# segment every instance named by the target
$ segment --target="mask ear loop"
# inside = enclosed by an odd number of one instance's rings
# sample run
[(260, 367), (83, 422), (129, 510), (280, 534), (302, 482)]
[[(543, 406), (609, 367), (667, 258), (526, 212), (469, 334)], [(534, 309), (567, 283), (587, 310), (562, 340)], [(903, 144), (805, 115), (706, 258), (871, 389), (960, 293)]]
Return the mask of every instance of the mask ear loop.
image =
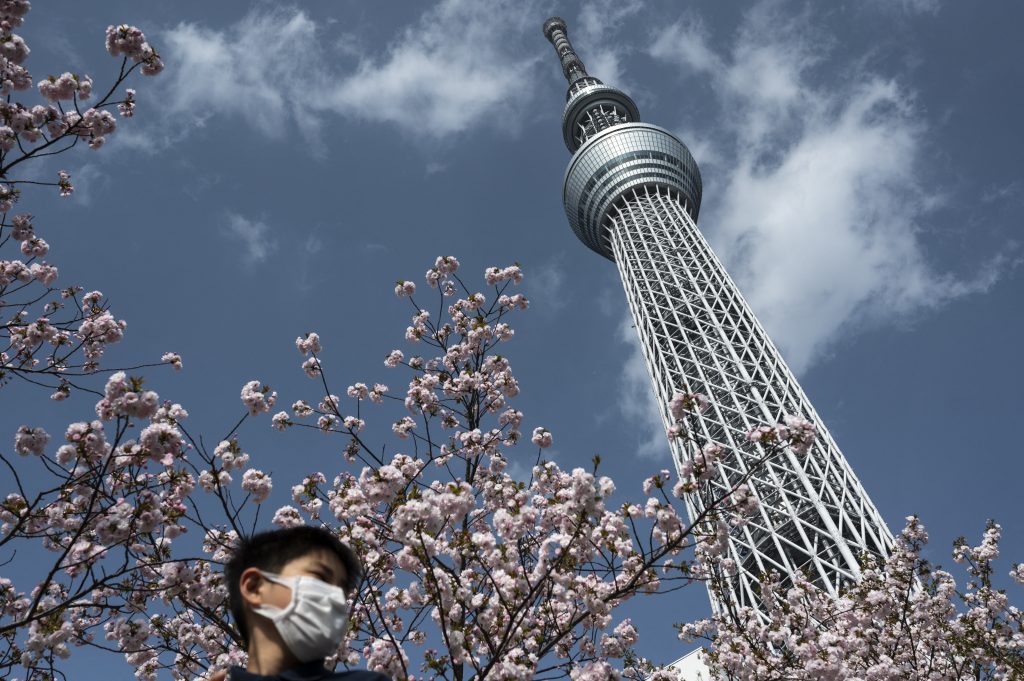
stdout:
[(268, 571), (258, 570), (261, 575), (269, 581), (282, 585), (291, 587), (291, 581), (295, 580), (295, 577), (285, 577), (277, 573), (270, 572)]
[(289, 588), (291, 594), (289, 604), (284, 608), (268, 604), (262, 605), (252, 608), (252, 611), (275, 622), (291, 613), (296, 607), (298, 603), (298, 585), (301, 577), (286, 577), (275, 573), (259, 570), (260, 574), (270, 582)]

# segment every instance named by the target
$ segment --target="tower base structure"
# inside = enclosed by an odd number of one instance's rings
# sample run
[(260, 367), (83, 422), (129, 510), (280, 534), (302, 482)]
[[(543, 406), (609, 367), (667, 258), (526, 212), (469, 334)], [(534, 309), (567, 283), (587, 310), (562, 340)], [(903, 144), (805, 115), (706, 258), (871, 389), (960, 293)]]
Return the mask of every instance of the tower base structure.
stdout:
[(680, 681), (717, 681), (707, 666), (702, 660), (700, 656), (702, 650), (698, 648), (672, 663), (668, 666), (679, 674)]

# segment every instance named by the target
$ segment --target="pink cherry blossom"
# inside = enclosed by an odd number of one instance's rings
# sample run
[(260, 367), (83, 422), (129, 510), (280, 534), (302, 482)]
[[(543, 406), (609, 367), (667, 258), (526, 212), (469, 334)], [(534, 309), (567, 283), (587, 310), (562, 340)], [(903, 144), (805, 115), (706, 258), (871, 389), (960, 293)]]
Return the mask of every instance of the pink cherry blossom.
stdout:
[(113, 57), (122, 55), (126, 58), (142, 64), (141, 72), (145, 75), (155, 75), (161, 72), (164, 66), (160, 57), (146, 41), (145, 35), (136, 27), (123, 24), (116, 26), (108, 26), (107, 31), (107, 50)]
[(399, 280), (396, 284), (394, 291), (396, 296), (401, 297), (411, 297), (416, 291), (415, 285), (412, 281)]
[(50, 76), (38, 83), (38, 88), (41, 95), (49, 101), (70, 100), (76, 97), (86, 99), (90, 96), (92, 88), (92, 80), (87, 76), (81, 76), (66, 71), (60, 76)]
[(408, 439), (410, 431), (416, 427), (415, 421), (410, 416), (404, 416), (392, 425), (392, 431), (402, 439)]
[(250, 492), (255, 503), (260, 504), (268, 498), (272, 490), (272, 481), (270, 477), (261, 471), (256, 469), (248, 469), (243, 474), (241, 486), (243, 490)]
[(121, 103), (118, 104), (118, 109), (121, 116), (127, 118), (133, 117), (135, 112), (136, 102), (135, 98), (136, 92), (133, 88), (127, 88), (125, 92), (125, 96)]
[(26, 256), (31, 258), (44, 257), (49, 251), (49, 244), (43, 239), (36, 237), (31, 237), (21, 242), (21, 252)]
[(321, 361), (316, 357), (311, 357), (303, 362), (302, 367), (303, 370), (309, 378), (316, 378), (321, 375), (322, 370), (321, 367)]
[(27, 426), (21, 426), (16, 433), (14, 445), (15, 451), (22, 456), (33, 454), (41, 457), (44, 453), (44, 449), (50, 438), (47, 432), (41, 428), (31, 428)]
[(179, 354), (171, 352), (166, 352), (161, 357), (161, 362), (169, 364), (177, 371), (181, 370), (183, 365), (181, 356)]
[(304, 356), (314, 353), (320, 353), (322, 349), (319, 335), (313, 331), (302, 336), (296, 338), (295, 345), (299, 352)]
[(292, 424), (289, 414), (285, 411), (281, 411), (272, 416), (272, 427), (276, 430), (282, 431)]
[(241, 399), (251, 415), (256, 415), (262, 413), (269, 412), (276, 402), (277, 394), (268, 387), (255, 380), (246, 383), (241, 390)]
[(34, 238), (34, 228), (32, 222), (32, 216), (28, 214), (17, 214), (11, 220), (11, 235), (14, 240), (21, 241)]
[(356, 383), (347, 388), (346, 393), (349, 397), (360, 400), (367, 399), (369, 396), (369, 390), (365, 383)]
[(74, 187), (71, 183), (69, 173), (64, 170), (58, 170), (58, 177), (59, 181), (58, 183), (61, 197), (69, 197), (74, 191)]
[(285, 528), (306, 525), (299, 510), (292, 506), (285, 506), (278, 509), (273, 516), (272, 522), (275, 526)]
[(543, 427), (538, 427), (534, 429), (530, 440), (536, 445), (542, 448), (550, 447), (553, 441), (552, 433)]

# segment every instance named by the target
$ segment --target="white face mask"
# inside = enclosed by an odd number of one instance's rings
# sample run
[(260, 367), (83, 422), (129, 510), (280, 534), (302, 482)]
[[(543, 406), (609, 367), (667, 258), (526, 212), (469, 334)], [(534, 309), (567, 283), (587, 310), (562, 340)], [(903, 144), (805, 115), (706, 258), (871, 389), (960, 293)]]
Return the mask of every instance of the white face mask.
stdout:
[(335, 652), (345, 633), (349, 618), (350, 607), (344, 590), (309, 576), (282, 576), (261, 571), (262, 575), (270, 581), (290, 588), (292, 592), (290, 604), (283, 609), (270, 605), (255, 606), (252, 611), (271, 620), (291, 653), (301, 662), (309, 662), (326, 657)]

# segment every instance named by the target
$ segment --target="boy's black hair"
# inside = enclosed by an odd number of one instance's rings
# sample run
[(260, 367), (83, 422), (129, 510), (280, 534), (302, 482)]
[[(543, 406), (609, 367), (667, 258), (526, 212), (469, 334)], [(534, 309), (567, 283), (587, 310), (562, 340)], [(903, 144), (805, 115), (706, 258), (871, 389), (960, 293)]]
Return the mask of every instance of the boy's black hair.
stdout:
[(263, 532), (241, 540), (232, 557), (225, 565), (224, 573), (228, 588), (228, 604), (243, 642), (247, 645), (249, 637), (249, 630), (244, 603), (240, 589), (240, 575), (251, 566), (267, 572), (277, 573), (289, 562), (317, 551), (325, 550), (335, 554), (343, 564), (346, 574), (342, 587), (350, 595), (356, 588), (362, 576), (362, 567), (355, 553), (328, 530), (320, 527), (300, 526)]

